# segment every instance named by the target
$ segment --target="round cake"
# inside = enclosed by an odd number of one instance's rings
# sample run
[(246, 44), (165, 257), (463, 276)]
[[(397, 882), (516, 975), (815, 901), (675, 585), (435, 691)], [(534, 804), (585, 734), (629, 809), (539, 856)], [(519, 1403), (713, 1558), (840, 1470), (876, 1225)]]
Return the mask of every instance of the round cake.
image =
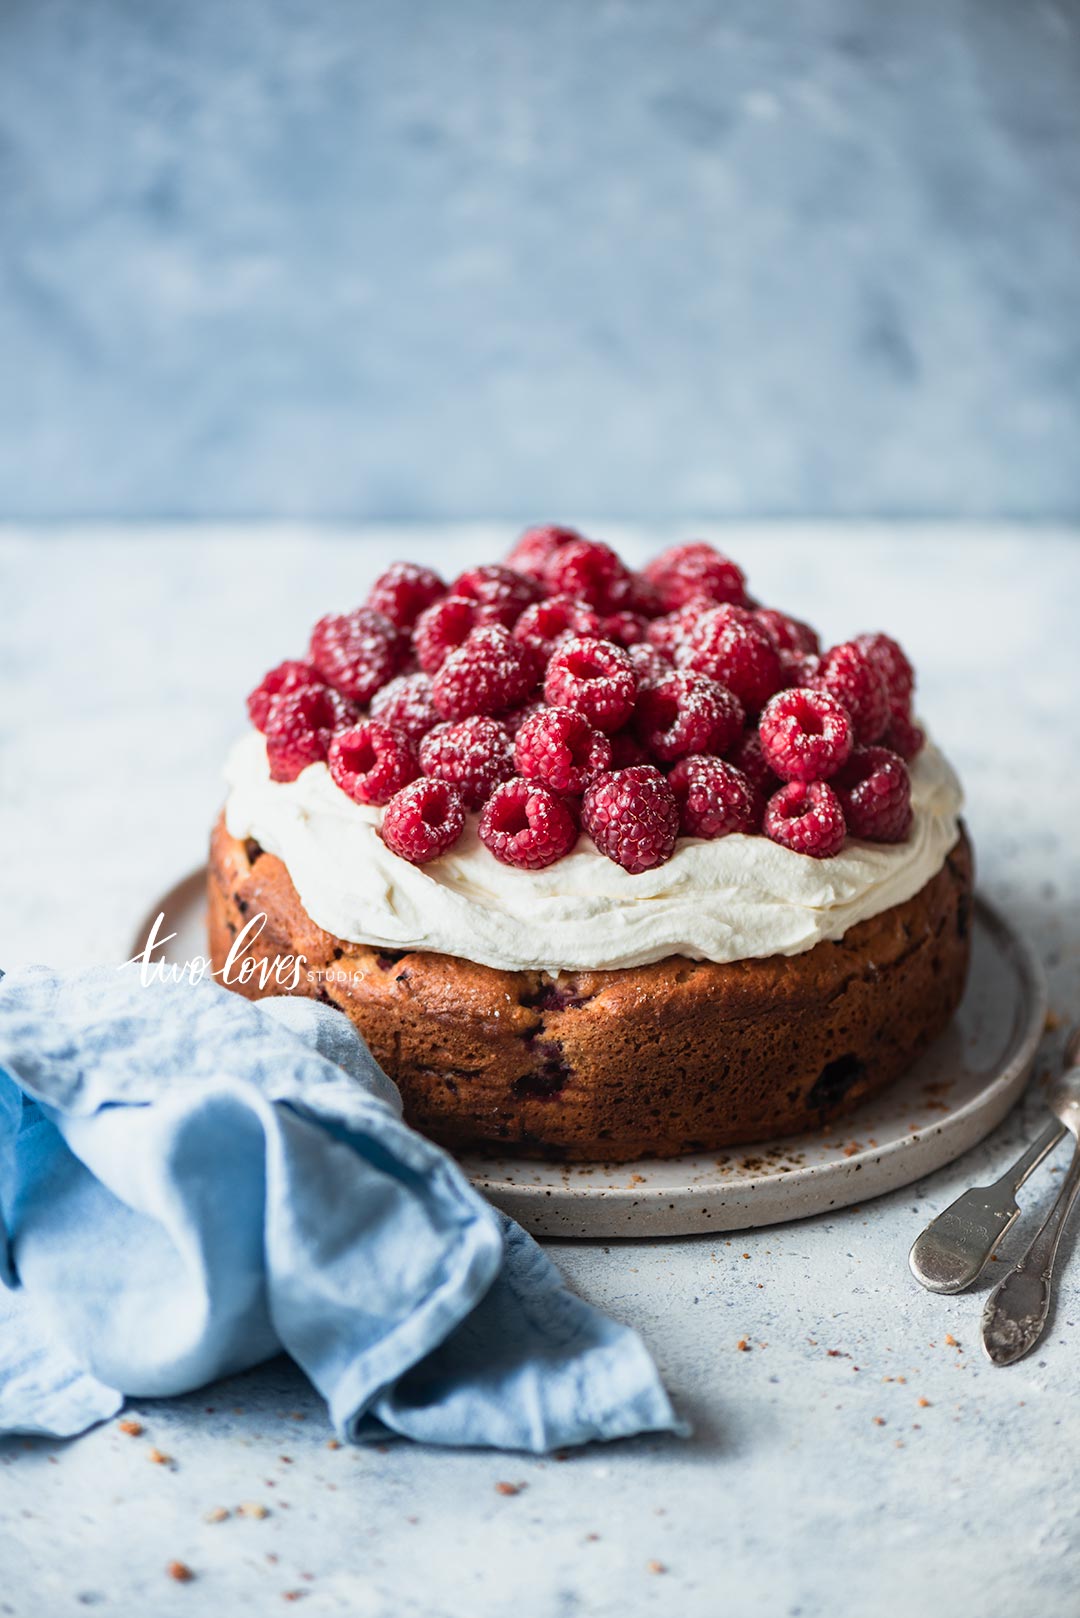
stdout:
[(247, 996), (286, 992), (316, 996), (343, 1009), (401, 1090), (407, 1120), (447, 1146), (610, 1162), (707, 1150), (820, 1128), (905, 1071), (948, 1021), (964, 990), (973, 874), (955, 774), (912, 719), (912, 669), (895, 641), (876, 633), (822, 651), (809, 626), (750, 599), (740, 570), (706, 544), (681, 545), (635, 575), (608, 548), (561, 528), (528, 532), (504, 565), (475, 568), (448, 586), (427, 569), (395, 563), (356, 611), (319, 620), (306, 658), (277, 666), (248, 698), (253, 727), (229, 758), (229, 800), (212, 836), (209, 888), (210, 953), (221, 980)]

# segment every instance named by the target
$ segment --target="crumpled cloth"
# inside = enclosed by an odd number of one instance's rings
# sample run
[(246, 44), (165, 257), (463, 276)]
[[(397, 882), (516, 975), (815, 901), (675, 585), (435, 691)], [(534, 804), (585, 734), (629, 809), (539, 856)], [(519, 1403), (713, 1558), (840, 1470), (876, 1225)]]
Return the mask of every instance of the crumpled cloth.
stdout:
[(277, 997), (252, 1003), (211, 983), (143, 982), (135, 966), (64, 974), (37, 967), (0, 979), (0, 1282), (0, 1418), (0, 1430), (68, 1436), (116, 1413), (127, 1396), (160, 1397), (186, 1392), (286, 1351), (325, 1398), (338, 1437), (356, 1442), (393, 1433), (432, 1443), (540, 1451), (652, 1430), (683, 1431), (641, 1339), (570, 1292), (538, 1244), (473, 1190), (451, 1157), (403, 1124), (397, 1090), (342, 1013), (309, 999)]

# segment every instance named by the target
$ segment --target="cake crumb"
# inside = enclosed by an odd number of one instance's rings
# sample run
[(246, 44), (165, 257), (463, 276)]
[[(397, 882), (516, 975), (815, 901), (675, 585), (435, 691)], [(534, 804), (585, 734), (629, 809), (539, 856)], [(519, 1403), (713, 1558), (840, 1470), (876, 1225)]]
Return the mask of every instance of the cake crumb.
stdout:
[(338, 1450), (342, 1448), (341, 1442), (335, 1438), (332, 1438), (326, 1441), (326, 1447), (330, 1450)]
[(167, 1466), (172, 1464), (172, 1457), (156, 1447), (151, 1447), (148, 1453), (148, 1459), (154, 1464)]
[(944, 1341), (947, 1346), (960, 1348), (960, 1344), (951, 1333), (946, 1333)]
[(139, 1420), (129, 1418), (122, 1420), (118, 1423), (118, 1430), (123, 1433), (130, 1436), (138, 1436), (142, 1434), (144, 1430), (143, 1424)]
[(237, 1508), (237, 1514), (244, 1517), (259, 1520), (269, 1517), (269, 1509), (260, 1502), (247, 1501), (240, 1504)]
[(930, 1400), (924, 1397), (919, 1397), (917, 1403), (920, 1408), (929, 1408), (931, 1404)]
[(495, 1492), (502, 1496), (509, 1497), (515, 1496), (521, 1493), (527, 1486), (524, 1482), (516, 1482), (500, 1481), (495, 1483)]
[(215, 1506), (204, 1513), (203, 1520), (208, 1523), (212, 1524), (221, 1522), (228, 1519), (231, 1514), (229, 1510), (221, 1506)]
[(872, 1419), (874, 1424), (880, 1427), (884, 1427), (886, 1424), (886, 1419), (880, 1416), (876, 1416)]
[(195, 1577), (193, 1570), (183, 1561), (174, 1560), (167, 1564), (166, 1571), (169, 1577), (179, 1583), (191, 1582)]
[(668, 1570), (665, 1564), (658, 1560), (652, 1559), (647, 1564), (647, 1571), (652, 1574), (657, 1575), (665, 1574)]
[(746, 1338), (740, 1338), (737, 1343), (736, 1347), (739, 1352), (747, 1352), (750, 1350), (750, 1346)]

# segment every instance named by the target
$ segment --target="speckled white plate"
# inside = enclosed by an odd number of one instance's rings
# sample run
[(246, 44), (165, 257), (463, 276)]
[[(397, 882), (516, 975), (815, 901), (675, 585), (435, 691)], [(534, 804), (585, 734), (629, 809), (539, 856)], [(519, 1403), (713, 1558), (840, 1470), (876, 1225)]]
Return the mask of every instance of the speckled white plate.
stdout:
[[(1042, 971), (1025, 943), (985, 900), (975, 901), (972, 964), (966, 995), (951, 1025), (906, 1077), (826, 1132), (663, 1161), (643, 1160), (626, 1164), (564, 1165), (516, 1158), (466, 1157), (462, 1164), (477, 1188), (534, 1234), (559, 1237), (616, 1238), (681, 1235), (764, 1226), (848, 1206), (907, 1185), (960, 1156), (993, 1130), (1020, 1096), (1032, 1065), (1047, 1013)], [(141, 952), (156, 916), (165, 916), (159, 936), (174, 935), (155, 958), (181, 962), (206, 954), (204, 870), (191, 875), (156, 902), (135, 938), (131, 954)]]

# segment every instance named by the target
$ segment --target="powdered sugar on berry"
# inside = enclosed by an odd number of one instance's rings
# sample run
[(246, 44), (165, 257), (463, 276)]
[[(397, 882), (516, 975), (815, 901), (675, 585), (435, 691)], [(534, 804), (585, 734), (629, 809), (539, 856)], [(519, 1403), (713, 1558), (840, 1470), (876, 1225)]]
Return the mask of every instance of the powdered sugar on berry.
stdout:
[(235, 838), (251, 837), (285, 862), (307, 912), (317, 924), (343, 939), (389, 949), (427, 949), (506, 969), (608, 969), (645, 964), (675, 954), (720, 962), (799, 953), (912, 896), (936, 874), (956, 840), (962, 799), (958, 780), (942, 755), (929, 743), (910, 766), (914, 817), (910, 835), (902, 844), (874, 844), (850, 838), (833, 859), (813, 860), (762, 837), (733, 834), (712, 842), (681, 836), (669, 862), (634, 875), (599, 854), (584, 833), (573, 852), (540, 871), (521, 870), (498, 862), (477, 837), (475, 815), (453, 850), (420, 868), (392, 855), (378, 835), (382, 809), (352, 802), (335, 784), (325, 764), (311, 764), (293, 782), (271, 782), (263, 737), (255, 732), (238, 743), (228, 762), (227, 828)]

